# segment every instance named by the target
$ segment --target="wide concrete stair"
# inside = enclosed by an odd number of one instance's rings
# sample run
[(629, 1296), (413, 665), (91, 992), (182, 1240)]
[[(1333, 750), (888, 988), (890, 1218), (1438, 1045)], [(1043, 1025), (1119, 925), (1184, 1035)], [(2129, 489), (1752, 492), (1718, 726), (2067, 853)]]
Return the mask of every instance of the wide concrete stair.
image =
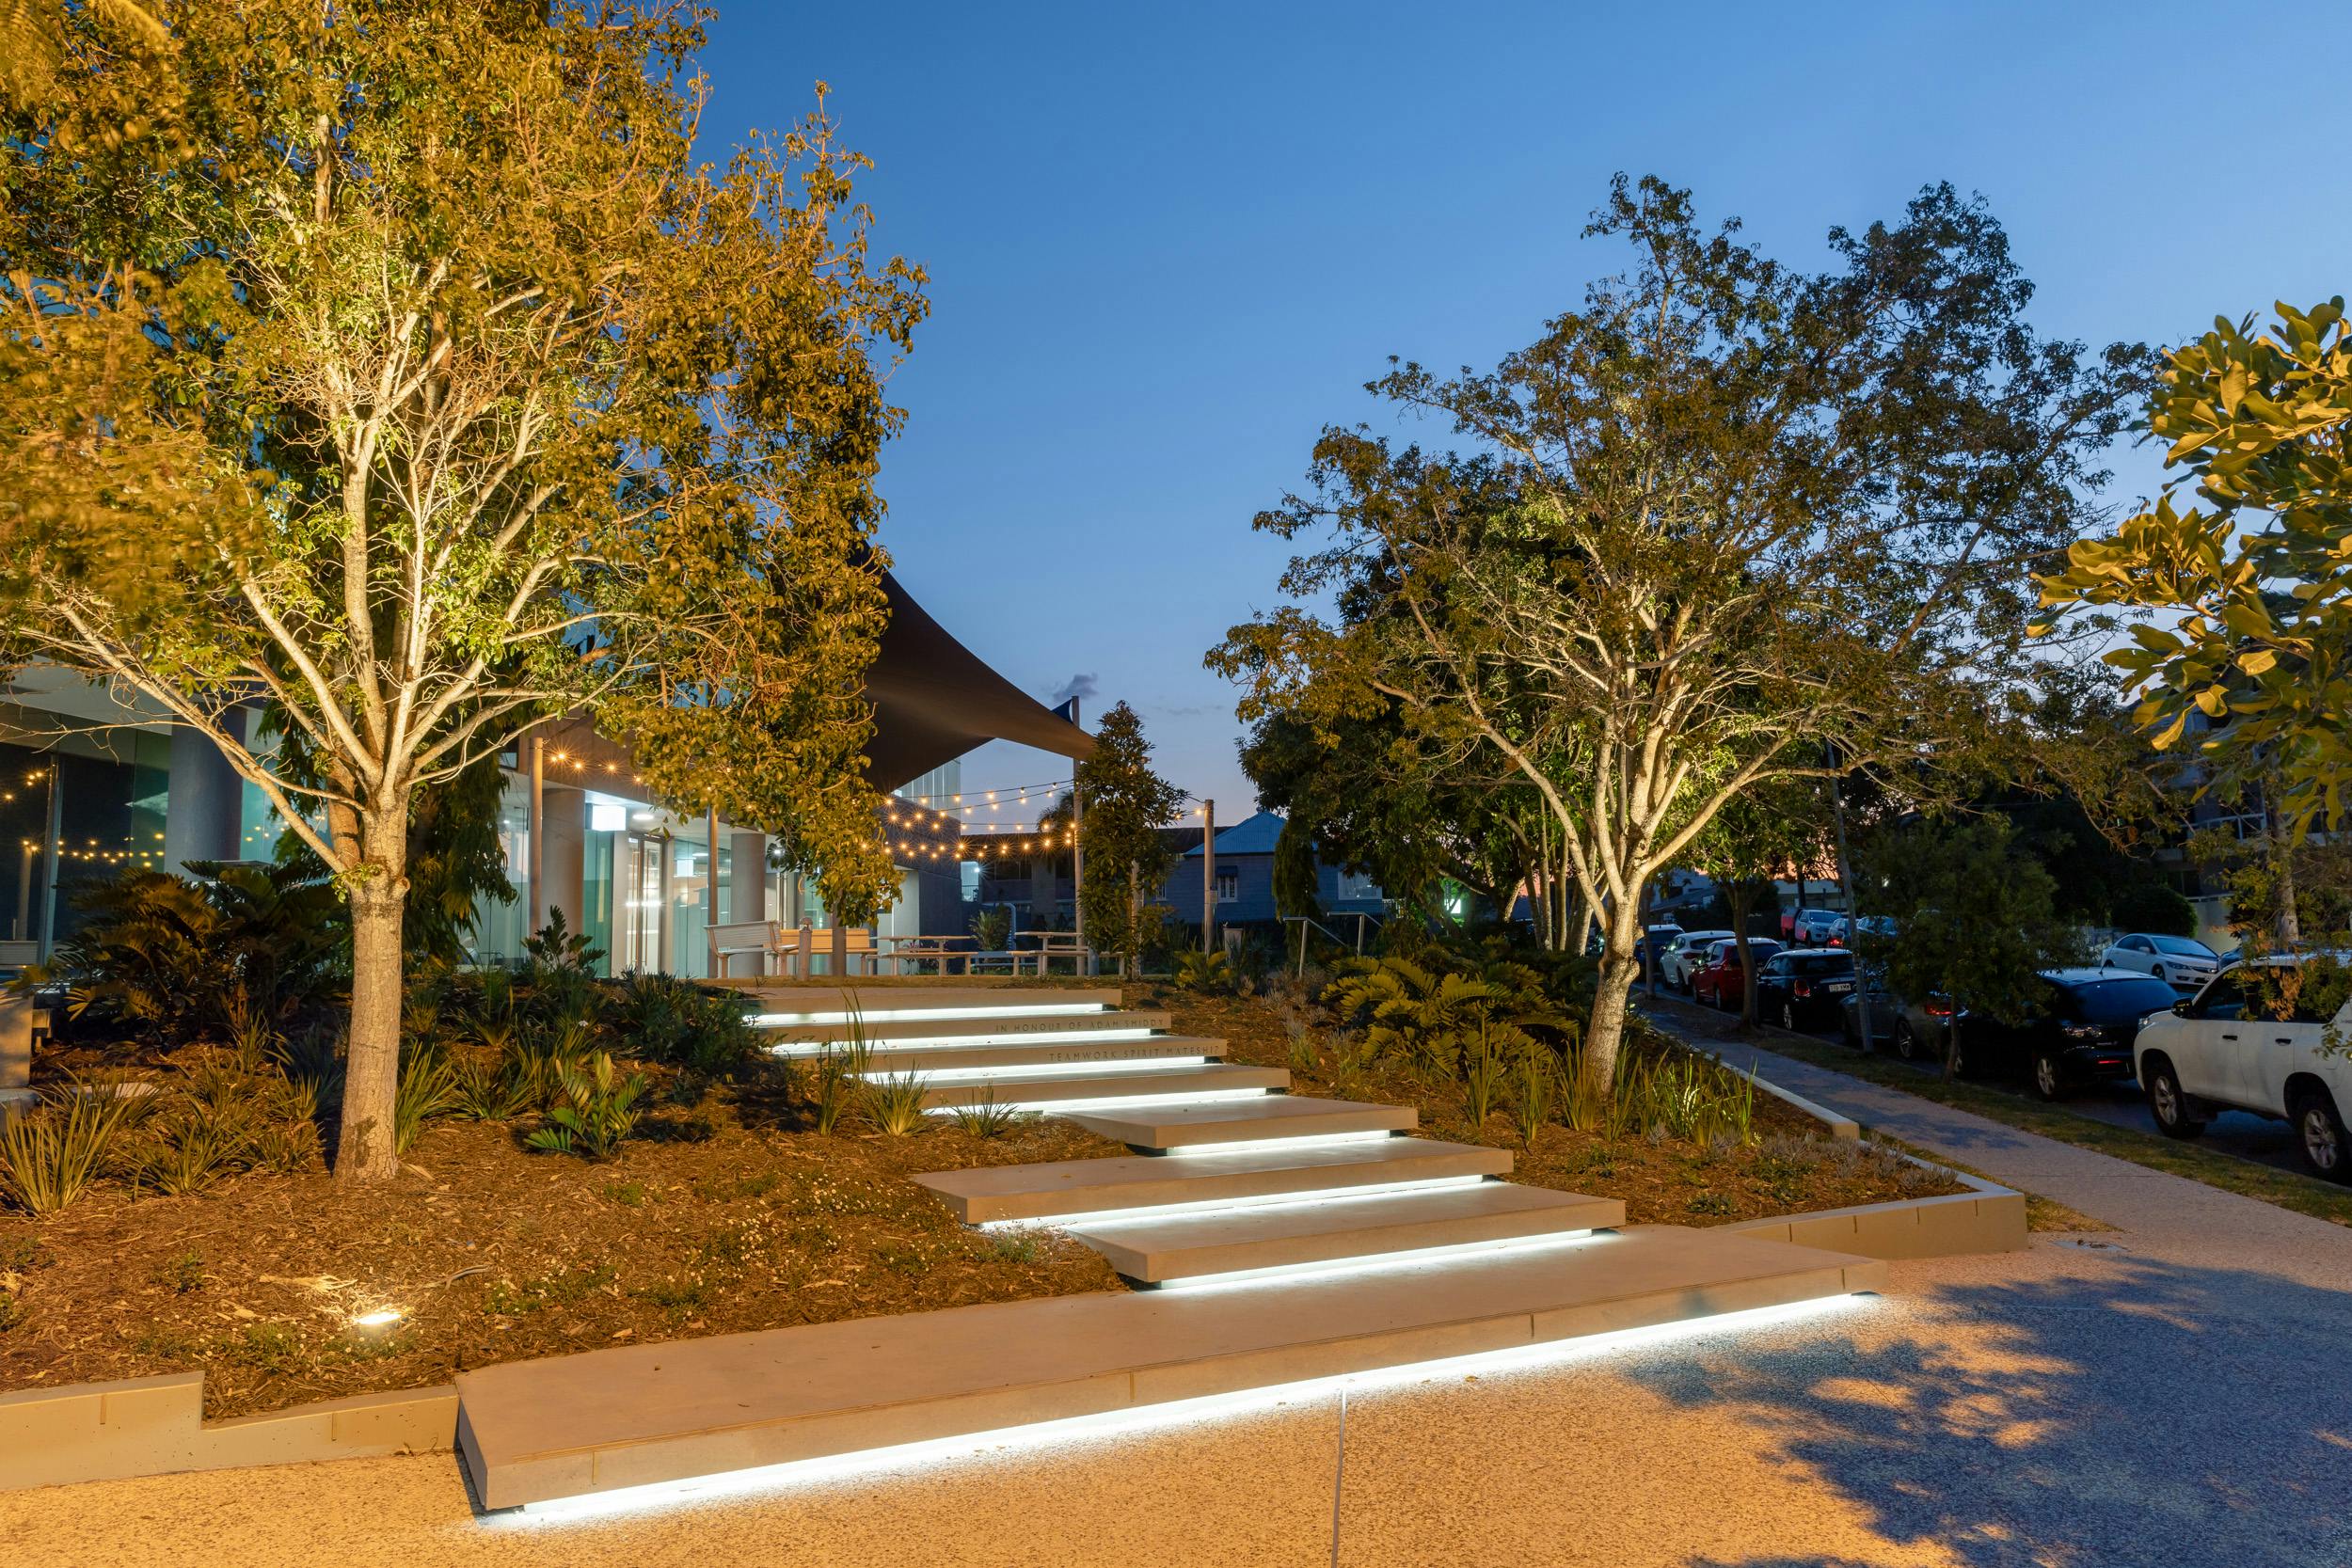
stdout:
[(1123, 1007), (1118, 990), (937, 986), (776, 989), (755, 993), (755, 1017), (787, 1056), (842, 1050), (854, 1035), (868, 1076), (915, 1074), (935, 1113), (980, 1103), (1031, 1107), (1128, 1146), (1126, 1155), (933, 1173), (915, 1178), (968, 1226), (1053, 1226), (1098, 1252), (1139, 1290), (983, 1306), (623, 1349), (485, 1369), (459, 1376), (461, 1449), (486, 1505), (551, 1504), (787, 1464), (1492, 1353), (1518, 1353), (1605, 1332), (1681, 1323), (1744, 1309), (1823, 1302), (1883, 1285), (1883, 1263), (1723, 1230), (1625, 1227), (1619, 1201), (1507, 1183), (1508, 1151), (1417, 1138), (1414, 1108), (1288, 1095), (1288, 1072), (1226, 1062), (1226, 1041), (1175, 1036), (1167, 1013)]

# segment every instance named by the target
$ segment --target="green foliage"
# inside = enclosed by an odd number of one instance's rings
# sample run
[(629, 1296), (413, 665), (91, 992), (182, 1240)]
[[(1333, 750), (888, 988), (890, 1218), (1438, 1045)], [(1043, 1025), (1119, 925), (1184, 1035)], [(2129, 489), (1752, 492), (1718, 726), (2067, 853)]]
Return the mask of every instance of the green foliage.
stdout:
[(51, 973), (68, 984), (72, 1015), (132, 1031), (167, 1048), (226, 1037), (252, 1047), (291, 1032), (330, 1006), (345, 976), (347, 925), (343, 905), (328, 883), (292, 867), (199, 864), (198, 879), (154, 871), (135, 871), (90, 884), (74, 895), (85, 917), (81, 930), (59, 945)]
[(408, 1052), (402, 1067), (395, 1101), (395, 1151), (405, 1154), (427, 1121), (461, 1111), (467, 1103), (458, 1086), (457, 1072), (437, 1048)]
[(1319, 919), (1323, 913), (1319, 901), (1320, 869), (1312, 828), (1295, 814), (1286, 816), (1276, 845), (1273, 860), (1273, 892), (1279, 915), (1287, 918)]
[(988, 952), (1004, 952), (1009, 942), (1012, 925), (1012, 911), (1004, 906), (993, 906), (977, 911), (971, 919), (971, 931), (979, 949)]
[(40, 1104), (0, 1125), (0, 1195), (13, 1207), (38, 1216), (55, 1213), (71, 1204), (96, 1180), (112, 1159), (118, 1140), (144, 1109), (135, 1099), (72, 1083), (46, 1095)]
[(737, 1071), (761, 1050), (757, 1031), (749, 1022), (742, 992), (661, 974), (634, 974), (625, 977), (605, 1008), (604, 1023), (640, 1060), (677, 1066), (710, 1078)]
[(1465, 1054), (1462, 1077), (1466, 1114), (1473, 1127), (1482, 1127), (1499, 1102), (1511, 1064), (1510, 1055), (1497, 1046), (1491, 1023), (1482, 1018), (1477, 1024), (1475, 1042)]
[(649, 1086), (644, 1073), (633, 1071), (622, 1076), (609, 1053), (597, 1052), (586, 1067), (567, 1062), (559, 1067), (557, 1099), (546, 1113), (545, 1124), (529, 1134), (525, 1145), (535, 1152), (574, 1153), (591, 1161), (611, 1158), (633, 1131), (642, 1114), (637, 1103)]
[[(0, 667), (44, 659), (136, 692), (225, 751), (348, 895), (366, 985), (355, 989), (345, 1094), (358, 1099), (342, 1159), (356, 1174), (388, 1174), (398, 1039), (378, 996), (396, 989), (398, 888), (418, 868), (435, 884), (424, 939), (447, 946), (441, 901), (482, 867), (478, 840), (450, 836), (438, 864), (410, 867), (411, 825), (434, 826), (432, 795), (550, 714), (580, 710), (631, 741), (648, 790), (772, 829), (853, 918), (888, 899), (897, 883), (858, 766), (872, 722), (860, 680), (888, 616), (872, 478), (900, 419), (882, 384), (927, 309), (919, 268), (870, 259), (859, 170), (823, 116), (710, 159), (696, 66), (705, 13), (678, 0), (628, 10), (378, 1), (171, 6), (168, 50), (125, 50), (89, 7), (59, 31), (53, 92), (10, 123), (0, 258)], [(244, 710), (262, 702), (302, 743), (276, 749), (245, 732)]]
[(1963, 1011), (2021, 1022), (2046, 992), (2038, 972), (2074, 957), (2074, 937), (2057, 921), (2055, 882), (2037, 862), (2018, 851), (2006, 818), (1993, 817), (1957, 822), (1939, 822), (1889, 832), (1866, 847), (1864, 881), (1882, 893), (1883, 908), (1897, 922), (1897, 936), (1873, 942), (1870, 952), (1893, 991), (1913, 1000), (1941, 994), (1954, 1006), (1946, 1065), (1949, 1076), (1964, 1050)]
[(1458, 973), (1433, 971), (1408, 958), (1346, 959), (1322, 999), (1347, 1023), (1364, 1027), (1366, 1045), (1375, 1056), (1400, 1058), (1432, 1076), (1455, 1077), (1465, 1038), (1487, 1023), (1498, 992), (1484, 981)]
[(1020, 1123), (1024, 1115), (1015, 1106), (997, 1103), (993, 1085), (980, 1102), (957, 1106), (954, 1110), (955, 1118), (965, 1132), (983, 1139), (994, 1139), (1007, 1135)]
[(1681, 1048), (1629, 1053), (1609, 1083), (1599, 1082), (1581, 1059), (1569, 1085), (1565, 1117), (1571, 1126), (1613, 1139), (1638, 1135), (1682, 1140), (1707, 1149), (1721, 1142), (1743, 1145), (1756, 1141), (1754, 1080)]
[(860, 1081), (861, 1109), (879, 1131), (893, 1136), (907, 1136), (925, 1126), (928, 1086), (924, 1076), (911, 1069), (904, 1072), (868, 1075)]
[[(2042, 673), (2026, 641), (2026, 598), (2015, 564), (2064, 546), (2089, 526), (2104, 448), (2126, 425), (2145, 354), (2039, 340), (2023, 316), (2031, 293), (1990, 213), (1944, 185), (1925, 189), (1896, 221), (1830, 234), (1831, 266), (1810, 273), (1765, 258), (1728, 226), (1704, 226), (1688, 191), (1619, 178), (1587, 231), (1623, 243), (1629, 265), (1599, 267), (1584, 297), (1486, 373), (1396, 362), (1370, 389), (1395, 408), (1452, 423), (1457, 449), (1398, 445), (1359, 422), (1327, 426), (1312, 450), (1306, 485), (1258, 515), (1259, 528), (1307, 544), (1282, 575), (1292, 603), (1233, 629), (1210, 660), (1243, 683), (1242, 719), (1302, 721), (1310, 752), (1346, 753), (1353, 725), (1390, 723), (1432, 781), (1457, 799), (1506, 778), (1534, 804), (1498, 825), (1547, 869), (1568, 866), (1588, 907), (1609, 910), (1607, 958), (1585, 1046), (1604, 1069), (1614, 1061), (1638, 930), (1634, 892), (1677, 861), (1726, 805), (1761, 785), (1819, 776), (1832, 744), (1847, 769), (1899, 769), (1922, 792), (1951, 787), (1946, 775), (2034, 738), (2024, 720)], [(1464, 847), (1483, 838), (1480, 801), (1442, 826)]]
[(2194, 936), (2197, 927), (2195, 910), (2187, 898), (2172, 887), (2153, 879), (2131, 882), (2119, 892), (2110, 905), (2108, 923), (2121, 929), (2175, 936)]
[[(2074, 543), (2065, 571), (2039, 579), (2045, 604), (2061, 612), (2083, 606), (2120, 607), (2148, 617), (2130, 627), (2132, 644), (2105, 655), (2139, 700), (2132, 717), (2162, 752), (2190, 740), (2207, 766), (2203, 788), (2225, 792), (2282, 782), (2284, 812), (2299, 832), (2322, 816), (2331, 828), (2343, 821), (2344, 786), (2352, 780), (2352, 737), (2343, 721), (2342, 684), (2352, 674), (2352, 579), (2342, 568), (2352, 545), (2352, 492), (2344, 461), (2344, 434), (2352, 425), (2352, 337), (2347, 337), (2344, 302), (2340, 296), (2304, 311), (2279, 303), (2277, 322), (2258, 333), (2253, 315), (2234, 324), (2217, 317), (2211, 332), (2172, 351), (2148, 403), (2148, 431), (2167, 444), (2166, 465), (2185, 469), (2151, 508), (2125, 520), (2112, 534)], [(2200, 503), (2181, 509), (2175, 496), (2186, 484)]]
[(1154, 902), (1179, 857), (1162, 840), (1158, 831), (1175, 821), (1183, 794), (1151, 768), (1152, 751), (1137, 715), (1123, 702), (1105, 712), (1097, 725), (1095, 753), (1075, 765), (1075, 780), (1085, 800), (1081, 834), (1088, 873), (1083, 893), (1087, 928), (1095, 946), (1118, 954), (1131, 969), (1139, 970), (1145, 954), (1159, 942), (1163, 914)]
[(1180, 988), (1204, 995), (1231, 996), (1240, 989), (1240, 978), (1230, 957), (1222, 950), (1205, 952), (1194, 949), (1176, 955), (1174, 979)]
[(1507, 1108), (1522, 1147), (1532, 1150), (1541, 1129), (1550, 1121), (1559, 1093), (1562, 1070), (1558, 1058), (1541, 1048), (1521, 1048), (1507, 1080), (1509, 1097)]

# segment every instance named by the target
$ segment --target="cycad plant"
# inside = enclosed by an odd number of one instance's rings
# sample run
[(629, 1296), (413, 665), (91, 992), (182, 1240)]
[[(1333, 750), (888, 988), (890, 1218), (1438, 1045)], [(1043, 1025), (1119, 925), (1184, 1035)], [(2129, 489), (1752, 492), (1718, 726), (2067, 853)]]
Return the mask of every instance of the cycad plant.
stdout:
[(1455, 1077), (1459, 1069), (1462, 1043), (1478, 1022), (1491, 1016), (1498, 994), (1486, 981), (1458, 974), (1435, 972), (1409, 958), (1391, 957), (1374, 961), (1350, 961), (1346, 972), (1327, 990), (1324, 999), (1347, 1017), (1366, 1023), (1365, 1044), (1376, 1056), (1399, 1058), (1431, 1076)]
[(1177, 985), (1183, 989), (1205, 995), (1232, 995), (1238, 988), (1238, 975), (1229, 955), (1222, 950), (1207, 951), (1191, 950), (1180, 955), (1176, 961), (1174, 976)]

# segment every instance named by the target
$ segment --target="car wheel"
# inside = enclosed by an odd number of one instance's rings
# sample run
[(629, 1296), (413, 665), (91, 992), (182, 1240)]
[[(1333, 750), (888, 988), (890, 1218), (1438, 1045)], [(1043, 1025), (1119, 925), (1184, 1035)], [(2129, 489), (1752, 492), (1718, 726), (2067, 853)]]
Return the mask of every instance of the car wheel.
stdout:
[(2058, 1062), (2054, 1053), (2044, 1050), (2036, 1050), (2031, 1060), (2031, 1082), (2037, 1097), (2046, 1101), (2054, 1101), (2065, 1098), (2067, 1086)]
[(1796, 1032), (1799, 1028), (1798, 1018), (1792, 1003), (1784, 1002), (1780, 1011), (1781, 1026), (1788, 1031)]
[(2312, 1088), (2298, 1096), (2292, 1116), (2299, 1152), (2306, 1167), (2314, 1175), (2336, 1182), (2352, 1182), (2352, 1136), (2331, 1098), (2325, 1089)]
[(2142, 1073), (2144, 1093), (2153, 1120), (2164, 1134), (2178, 1139), (2192, 1139), (2203, 1132), (2206, 1121), (2194, 1114), (2193, 1103), (2183, 1089), (2169, 1058), (2152, 1055), (2143, 1062)]
[(1919, 1055), (1919, 1044), (1908, 1020), (1899, 1021), (1895, 1036), (1896, 1053), (1902, 1061), (1911, 1062), (1917, 1060)]

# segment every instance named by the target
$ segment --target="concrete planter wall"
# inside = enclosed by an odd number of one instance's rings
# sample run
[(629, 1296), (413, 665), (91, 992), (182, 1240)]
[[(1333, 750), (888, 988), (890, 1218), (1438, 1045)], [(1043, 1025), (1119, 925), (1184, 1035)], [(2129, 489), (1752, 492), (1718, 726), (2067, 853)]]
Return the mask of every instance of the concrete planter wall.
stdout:
[(457, 1398), (453, 1386), (370, 1394), (210, 1423), (201, 1418), (202, 1374), (194, 1372), (0, 1394), (0, 1490), (169, 1473), (450, 1449), (454, 1441)]
[(1964, 1173), (1951, 1172), (1970, 1192), (1741, 1222), (1726, 1227), (1799, 1244), (1842, 1251), (1881, 1259), (1896, 1260), (2021, 1250), (2027, 1245), (2026, 1201), (2022, 1194)]

